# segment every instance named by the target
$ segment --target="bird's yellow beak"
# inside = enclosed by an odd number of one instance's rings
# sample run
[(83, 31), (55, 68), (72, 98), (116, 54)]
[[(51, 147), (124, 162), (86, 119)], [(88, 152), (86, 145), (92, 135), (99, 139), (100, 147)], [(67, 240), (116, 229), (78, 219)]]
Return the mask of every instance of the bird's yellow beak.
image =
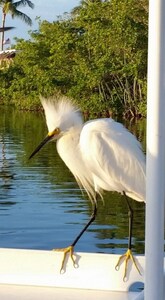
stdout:
[(48, 134), (44, 139), (37, 147), (32, 153), (29, 158), (30, 159), (38, 152), (39, 152), (41, 148), (45, 145), (53, 138), (54, 134), (52, 133), (48, 133)]

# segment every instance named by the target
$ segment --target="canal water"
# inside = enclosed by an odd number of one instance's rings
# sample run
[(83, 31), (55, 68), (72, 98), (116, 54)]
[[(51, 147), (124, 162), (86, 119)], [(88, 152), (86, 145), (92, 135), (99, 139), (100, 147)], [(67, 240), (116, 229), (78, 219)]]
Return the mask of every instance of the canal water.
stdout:
[[(6, 109), (2, 106), (0, 109), (0, 247), (8, 248), (37, 249), (47, 250), (55, 248), (65, 247), (71, 244), (77, 235), (90, 218), (92, 206), (86, 195), (82, 195), (73, 176), (61, 160), (56, 151), (56, 147), (55, 143), (50, 143), (39, 152), (32, 160), (28, 160), (29, 155), (46, 135), (47, 131), (43, 113), (23, 112), (12, 109)], [(80, 252), (123, 253), (126, 251), (128, 242), (128, 215), (126, 202), (122, 196), (116, 193), (108, 193), (104, 194), (104, 202), (99, 201), (97, 218), (93, 224), (89, 228), (76, 245), (75, 250)], [(137, 254), (144, 254), (144, 217), (145, 205), (130, 199), (134, 212), (133, 243), (133, 252)], [(142, 143), (145, 149), (145, 120), (139, 120), (135, 122), (127, 121), (125, 125), (135, 134)]]

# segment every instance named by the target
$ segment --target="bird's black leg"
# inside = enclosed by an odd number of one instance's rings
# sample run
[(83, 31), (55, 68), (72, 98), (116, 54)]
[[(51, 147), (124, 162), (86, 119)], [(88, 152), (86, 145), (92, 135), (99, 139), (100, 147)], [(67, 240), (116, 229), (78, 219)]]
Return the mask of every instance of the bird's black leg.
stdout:
[(92, 213), (89, 221), (88, 222), (79, 234), (74, 241), (71, 246), (72, 246), (74, 247), (83, 234), (94, 220), (95, 220), (97, 212), (97, 206), (95, 202), (94, 205)]
[(140, 275), (141, 275), (141, 273), (138, 267), (134, 257), (131, 250), (132, 246), (132, 237), (133, 219), (133, 209), (132, 209), (128, 199), (124, 191), (123, 194), (126, 200), (128, 208), (129, 226), (129, 234), (128, 247), (128, 251), (127, 249), (126, 253), (119, 257), (118, 261), (115, 267), (116, 270), (118, 270), (121, 262), (124, 258), (125, 262), (125, 264), (123, 280), (126, 281), (127, 279), (127, 268), (128, 260), (131, 259), (136, 268)]
[(133, 221), (133, 209), (132, 209), (128, 199), (124, 191), (123, 194), (126, 200), (128, 208), (128, 212), (129, 224), (129, 236), (128, 245), (128, 249), (130, 249), (131, 251), (132, 245), (132, 237)]
[[(62, 251), (64, 254), (61, 266), (60, 272), (61, 274), (64, 270), (64, 266), (66, 257), (69, 252), (70, 254), (70, 256), (73, 262), (73, 264), (76, 268), (76, 263), (74, 258), (73, 257), (74, 246), (75, 246), (83, 234), (87, 229), (90, 225), (95, 219), (97, 212), (97, 202), (95, 201), (93, 205), (93, 210), (90, 218), (88, 222), (78, 235), (70, 246), (66, 248), (60, 249), (52, 249), (55, 251)], [(96, 201), (97, 199), (97, 194), (96, 196)]]

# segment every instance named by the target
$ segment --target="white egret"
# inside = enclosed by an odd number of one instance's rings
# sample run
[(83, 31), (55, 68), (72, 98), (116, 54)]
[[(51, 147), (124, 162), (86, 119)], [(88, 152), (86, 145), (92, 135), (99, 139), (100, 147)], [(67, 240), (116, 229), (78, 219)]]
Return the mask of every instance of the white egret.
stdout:
[(63, 268), (66, 255), (69, 251), (74, 264), (73, 252), (74, 247), (82, 235), (95, 218), (97, 213), (97, 195), (102, 196), (102, 191), (116, 191), (124, 195), (127, 202), (129, 213), (129, 239), (127, 252), (121, 256), (116, 266), (116, 270), (118, 269), (122, 259), (125, 259), (125, 270), (123, 279), (125, 280), (128, 260), (131, 259), (140, 273), (134, 258), (132, 254), (131, 247), (133, 212), (130, 206), (127, 196), (140, 202), (145, 202), (145, 183), (146, 179), (145, 170), (145, 157), (140, 144), (133, 134), (132, 134), (121, 124), (110, 118), (101, 118), (83, 123), (83, 119), (81, 113), (73, 103), (64, 96), (59, 99), (49, 99), (41, 98), (41, 102), (43, 106), (45, 114), (48, 130), (48, 135), (33, 152), (29, 158), (33, 157), (44, 145), (50, 141), (57, 140), (57, 151), (62, 159), (73, 174), (80, 187), (85, 189), (93, 204), (93, 211), (89, 221), (71, 245), (63, 250), (64, 254), (61, 271)]

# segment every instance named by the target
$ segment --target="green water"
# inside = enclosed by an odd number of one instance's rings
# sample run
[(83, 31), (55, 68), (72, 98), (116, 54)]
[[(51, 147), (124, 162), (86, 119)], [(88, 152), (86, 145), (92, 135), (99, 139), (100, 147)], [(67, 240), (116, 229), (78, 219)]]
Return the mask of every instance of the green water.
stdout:
[[(59, 157), (56, 151), (55, 143), (50, 143), (35, 157), (30, 162), (28, 158), (31, 153), (47, 133), (47, 129), (45, 123), (43, 115), (39, 113), (23, 112), (13, 110), (5, 109), (1, 106), (0, 111), (0, 247), (17, 248), (42, 249), (48, 249), (64, 247), (71, 244), (79, 232), (89, 219), (92, 207), (90, 202), (86, 197), (82, 195), (72, 175)], [(128, 225), (127, 206), (124, 198), (116, 193), (105, 193), (104, 198), (104, 203), (100, 201), (98, 207), (98, 214), (96, 220), (78, 242), (75, 249), (77, 251), (112, 253), (122, 253), (127, 249), (128, 237)], [(144, 204), (129, 200), (134, 210), (133, 245), (133, 251), (139, 254), (144, 253)], [(142, 143), (145, 149), (145, 120), (139, 120), (135, 122), (125, 122), (127, 127), (135, 134)]]

